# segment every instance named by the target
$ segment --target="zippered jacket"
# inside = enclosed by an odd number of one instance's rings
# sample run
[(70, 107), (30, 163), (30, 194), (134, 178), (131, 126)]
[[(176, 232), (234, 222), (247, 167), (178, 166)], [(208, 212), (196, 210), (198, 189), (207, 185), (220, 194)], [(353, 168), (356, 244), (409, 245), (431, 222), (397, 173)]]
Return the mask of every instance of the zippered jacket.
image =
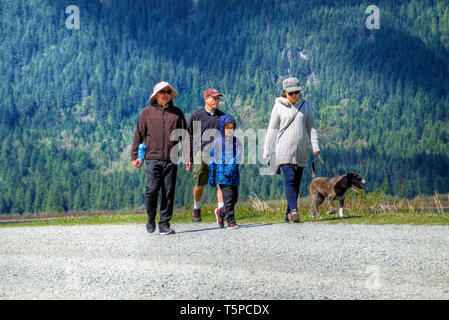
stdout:
[[(301, 167), (307, 167), (308, 146), (311, 144), (313, 152), (320, 151), (317, 132), (314, 122), (312, 107), (308, 101), (304, 101), (304, 105), (301, 107), (303, 101), (299, 100), (293, 105), (285, 98), (281, 97), (276, 99), (272, 110), (269, 124), (265, 140), (263, 155), (264, 160), (275, 160), (277, 166), (284, 164), (295, 164)], [(275, 139), (275, 159), (271, 159), (271, 147)]]
[[(206, 111), (205, 107), (203, 107), (193, 113), (190, 119), (189, 123), (190, 145), (191, 159), (193, 163), (193, 158), (198, 151), (210, 152), (210, 150), (213, 140), (217, 137), (212, 136), (208, 137), (203, 140), (203, 135), (207, 130), (214, 129), (218, 130), (219, 124), (219, 118), (225, 114), (219, 109), (216, 109), (213, 115)], [(198, 141), (194, 141), (194, 122), (196, 121), (200, 122), (201, 126), (201, 130), (199, 138), (202, 140)], [(196, 142), (200, 145), (195, 145)]]
[(243, 147), (240, 141), (234, 136), (227, 137), (224, 133), (224, 125), (227, 123), (236, 123), (232, 116), (228, 115), (224, 115), (219, 118), (219, 130), (222, 135), (213, 141), (211, 150), (210, 151), (209, 176), (209, 185), (214, 186), (217, 184), (238, 186), (240, 178), (239, 171), (239, 164), (242, 163), (242, 159)]
[[(133, 139), (131, 150), (131, 161), (137, 159), (138, 155), (138, 147), (140, 143), (146, 144), (147, 148), (144, 159), (149, 160), (170, 160), (177, 164), (178, 159), (171, 159), (172, 150), (181, 140), (183, 154), (185, 162), (190, 162), (190, 140), (188, 136), (187, 125), (184, 115), (181, 109), (177, 107), (170, 101), (167, 107), (164, 108), (156, 103), (143, 109), (139, 117)], [(178, 152), (173, 152), (177, 156)]]

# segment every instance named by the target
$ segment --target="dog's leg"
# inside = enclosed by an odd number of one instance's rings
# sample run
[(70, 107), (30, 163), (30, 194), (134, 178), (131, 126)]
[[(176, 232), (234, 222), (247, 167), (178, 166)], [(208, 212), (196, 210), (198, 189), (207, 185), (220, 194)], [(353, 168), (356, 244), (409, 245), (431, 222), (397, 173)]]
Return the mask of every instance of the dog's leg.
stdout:
[(335, 199), (331, 197), (328, 198), (329, 208), (330, 209), (327, 213), (326, 211), (327, 214), (332, 214), (336, 212), (335, 208), (333, 206), (332, 201)]
[(346, 215), (345, 217), (343, 213), (344, 209), (344, 197), (343, 199), (339, 199), (339, 217), (342, 218), (346, 218)]
[(321, 218), (318, 208), (320, 204), (321, 204), (323, 200), (321, 195), (319, 193), (318, 195), (314, 194), (312, 196), (313, 215), (314, 218), (322, 219)]

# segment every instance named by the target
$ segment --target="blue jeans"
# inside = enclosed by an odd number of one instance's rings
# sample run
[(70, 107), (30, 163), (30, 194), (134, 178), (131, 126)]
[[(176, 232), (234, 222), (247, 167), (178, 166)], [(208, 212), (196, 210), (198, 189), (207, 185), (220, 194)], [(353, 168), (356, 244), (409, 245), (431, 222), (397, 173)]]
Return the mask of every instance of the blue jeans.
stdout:
[(298, 209), (297, 205), (297, 201), (299, 194), (300, 185), (302, 174), (304, 167), (299, 167), (295, 165), (285, 164), (287, 165), (281, 165), (280, 168), (285, 178), (285, 192), (287, 199), (288, 206), (287, 207), (287, 214), (293, 210), (297, 210)]

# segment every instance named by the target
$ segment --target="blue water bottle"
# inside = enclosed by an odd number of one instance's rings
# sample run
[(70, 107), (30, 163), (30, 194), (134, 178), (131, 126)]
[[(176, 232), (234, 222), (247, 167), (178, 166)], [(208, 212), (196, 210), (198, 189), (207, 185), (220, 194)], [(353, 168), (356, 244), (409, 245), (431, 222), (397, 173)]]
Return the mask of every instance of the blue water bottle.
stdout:
[(147, 147), (147, 146), (143, 144), (139, 144), (138, 151), (138, 158), (142, 161), (140, 162), (144, 163), (144, 157)]

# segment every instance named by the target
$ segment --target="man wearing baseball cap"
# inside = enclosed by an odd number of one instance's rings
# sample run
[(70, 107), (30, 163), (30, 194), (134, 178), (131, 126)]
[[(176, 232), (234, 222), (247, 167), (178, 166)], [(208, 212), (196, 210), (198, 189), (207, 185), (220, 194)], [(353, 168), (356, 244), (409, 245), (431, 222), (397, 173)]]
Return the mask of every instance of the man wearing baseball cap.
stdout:
[[(211, 146), (215, 136), (209, 133), (216, 133), (216, 135), (220, 135), (218, 130), (219, 126), (219, 117), (225, 114), (218, 109), (219, 99), (224, 96), (215, 89), (211, 88), (205, 91), (204, 95), (205, 105), (201, 108), (193, 113), (190, 120), (188, 129), (190, 136), (190, 148), (191, 162), (193, 162), (193, 167), (194, 181), (195, 185), (193, 190), (194, 204), (192, 215), (193, 222), (201, 222), (201, 214), (200, 201), (205, 187), (208, 183), (209, 179), (209, 159)], [(223, 198), (219, 187), (217, 193), (218, 207), (215, 211), (216, 215), (223, 206)], [(203, 135), (206, 131), (206, 134), (203, 140)]]

